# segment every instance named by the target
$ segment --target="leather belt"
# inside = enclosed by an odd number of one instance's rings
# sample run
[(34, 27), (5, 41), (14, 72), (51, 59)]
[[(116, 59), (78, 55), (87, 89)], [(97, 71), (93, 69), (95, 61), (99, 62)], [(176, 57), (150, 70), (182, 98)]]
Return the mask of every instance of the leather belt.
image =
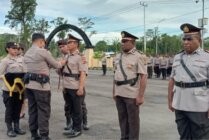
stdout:
[(75, 74), (65, 73), (64, 71), (63, 76), (68, 77), (72, 77), (76, 79), (77, 81), (79, 79), (80, 75), (81, 74)]
[(208, 81), (200, 82), (194, 82), (190, 83), (178, 82), (175, 81), (175, 85), (182, 88), (190, 88), (199, 87), (208, 86), (209, 84), (209, 82)]
[(135, 85), (135, 84), (138, 79), (139, 78), (134, 78), (132, 79), (131, 79), (123, 81), (116, 81), (115, 79), (115, 84), (118, 86), (129, 84), (132, 86)]

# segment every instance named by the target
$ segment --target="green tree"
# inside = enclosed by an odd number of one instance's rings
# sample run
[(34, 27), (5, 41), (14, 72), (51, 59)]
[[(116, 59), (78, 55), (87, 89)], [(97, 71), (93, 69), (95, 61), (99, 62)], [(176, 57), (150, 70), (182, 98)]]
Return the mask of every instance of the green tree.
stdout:
[[(90, 29), (92, 29), (94, 24), (96, 23), (92, 22), (91, 18), (83, 17), (82, 18), (78, 18), (78, 22), (80, 22), (78, 24), (81, 29), (85, 32)], [(97, 33), (96, 30), (93, 30), (89, 32), (91, 33), (88, 35), (89, 38), (93, 35)]]
[(108, 46), (106, 42), (104, 41), (100, 41), (96, 43), (94, 50), (95, 52), (99, 51), (102, 52), (106, 52)]
[(12, 41), (18, 41), (18, 36), (13, 34), (0, 34), (0, 57), (1, 57), (6, 55), (5, 46), (7, 42)]
[(43, 18), (39, 20), (35, 19), (34, 19), (33, 23), (33, 27), (32, 28), (33, 32), (37, 32), (42, 33), (44, 34), (49, 32), (49, 28), (51, 28), (50, 24), (49, 26), (49, 21), (48, 21)]
[[(59, 26), (63, 24), (67, 24), (68, 22), (68, 20), (66, 20), (62, 17), (57, 17), (57, 18), (49, 22), (51, 23), (55, 25), (55, 26)], [(63, 30), (58, 33), (57, 36), (59, 39), (64, 39), (66, 36), (67, 32), (71, 31), (68, 29), (67, 30)]]
[(36, 0), (11, 0), (11, 9), (5, 17), (6, 19), (4, 23), (7, 24), (9, 24), (9, 27), (12, 28), (16, 27), (18, 30), (19, 24), (20, 26), (20, 32), (21, 42), (28, 45), (29, 43), (29, 41), (28, 40), (31, 34), (30, 30), (30, 26), (31, 22), (34, 18), (35, 14), (35, 10), (37, 5)]
[(204, 40), (204, 48), (208, 50), (209, 50), (209, 37), (206, 37)]

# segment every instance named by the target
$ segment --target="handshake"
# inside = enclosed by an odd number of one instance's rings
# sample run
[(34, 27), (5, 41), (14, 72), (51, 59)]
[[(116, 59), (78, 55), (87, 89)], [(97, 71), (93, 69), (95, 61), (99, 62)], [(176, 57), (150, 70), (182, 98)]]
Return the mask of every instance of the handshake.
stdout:
[(67, 62), (67, 60), (65, 59), (61, 59), (60, 61), (59, 59), (59, 64), (60, 62), (63, 67)]

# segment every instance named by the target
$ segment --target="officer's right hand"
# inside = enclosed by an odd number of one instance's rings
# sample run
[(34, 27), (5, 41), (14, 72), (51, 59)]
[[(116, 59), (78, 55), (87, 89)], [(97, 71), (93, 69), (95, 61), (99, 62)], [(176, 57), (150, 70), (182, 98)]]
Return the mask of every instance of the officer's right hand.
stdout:
[(59, 61), (62, 65), (65, 65), (67, 61), (68, 60), (63, 59)]
[(176, 110), (172, 107), (172, 103), (168, 103), (168, 107), (170, 111), (171, 110), (173, 112)]
[(78, 89), (76, 94), (79, 96), (83, 96), (84, 93), (82, 92), (84, 91), (83, 88), (80, 88)]

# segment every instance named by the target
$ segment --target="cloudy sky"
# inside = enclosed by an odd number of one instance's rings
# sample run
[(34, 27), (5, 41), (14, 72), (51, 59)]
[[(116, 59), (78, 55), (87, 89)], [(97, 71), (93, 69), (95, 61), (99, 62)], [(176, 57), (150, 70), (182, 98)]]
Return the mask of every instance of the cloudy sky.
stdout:
[[(172, 35), (181, 33), (179, 26), (183, 23), (191, 23), (198, 26), (198, 19), (202, 17), (202, 0), (195, 2), (199, 0), (146, 0), (142, 1), (136, 0), (74, 0), (37, 0), (36, 17), (38, 19), (45, 18), (50, 21), (58, 17), (63, 17), (68, 20), (70, 24), (78, 25), (78, 17), (86, 17), (91, 18), (95, 25), (93, 29), (99, 32), (91, 37), (93, 44), (99, 40), (113, 41), (112, 40), (120, 37), (120, 31), (125, 30), (134, 34), (138, 36), (143, 36), (144, 29), (144, 7), (139, 4), (144, 2), (148, 5), (145, 9), (146, 9), (146, 29), (153, 29), (157, 26), (160, 34), (165, 33)], [(16, 33), (16, 31), (9, 29), (8, 25), (4, 25), (5, 16), (10, 9), (10, 0), (0, 0), (0, 33)], [(209, 0), (205, 0), (205, 17), (209, 18)], [(209, 29), (209, 25), (206, 25), (205, 28)], [(209, 32), (204, 35), (209, 37)]]

